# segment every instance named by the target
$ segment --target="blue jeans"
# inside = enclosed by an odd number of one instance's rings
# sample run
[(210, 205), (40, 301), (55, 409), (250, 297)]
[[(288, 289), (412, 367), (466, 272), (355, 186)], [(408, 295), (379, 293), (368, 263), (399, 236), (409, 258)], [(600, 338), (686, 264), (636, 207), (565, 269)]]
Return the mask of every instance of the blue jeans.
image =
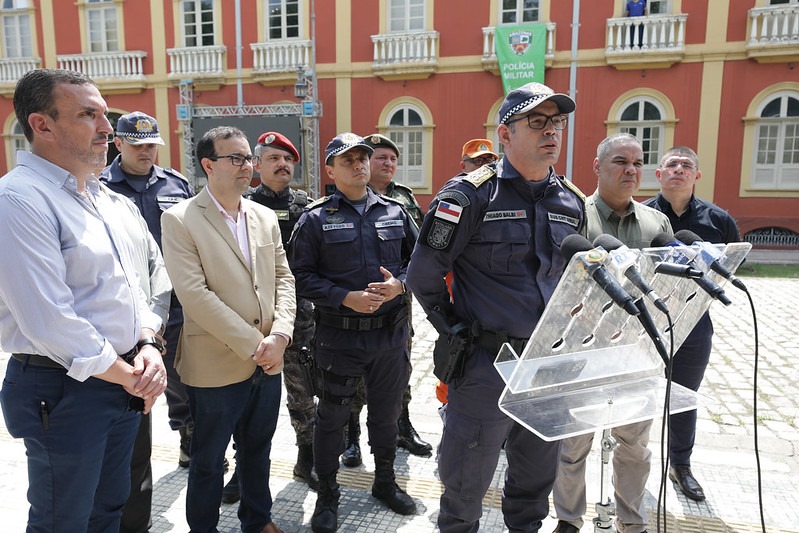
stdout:
[(7, 428), (12, 437), (24, 439), (28, 460), (29, 487), (27, 496), (30, 506), (27, 533), (62, 531), (113, 532), (119, 531), (122, 510), (130, 490), (130, 464), (133, 445), (141, 417), (128, 409), (129, 396), (121, 386), (94, 378), (79, 382), (67, 376), (65, 370), (32, 366), (11, 358), (8, 363), (0, 399)]
[(194, 428), (191, 444), (191, 460), (189, 470), (186, 509), (187, 522), (192, 532), (204, 533), (217, 531), (224, 478), (223, 462), (226, 449), (232, 435), (236, 449), (237, 473), (241, 498), (238, 513), (244, 533), (261, 531), (271, 520), (272, 499), (269, 484), (271, 443), (277, 424), (281, 394), (281, 375), (268, 376), (258, 367), (251, 378), (242, 382), (220, 387), (187, 387)]

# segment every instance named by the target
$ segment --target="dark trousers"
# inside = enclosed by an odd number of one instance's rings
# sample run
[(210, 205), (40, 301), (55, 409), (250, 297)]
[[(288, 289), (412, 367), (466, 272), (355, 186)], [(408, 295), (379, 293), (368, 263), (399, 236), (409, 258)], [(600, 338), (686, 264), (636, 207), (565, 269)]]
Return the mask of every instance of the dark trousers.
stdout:
[[(694, 391), (698, 391), (709, 362), (712, 346), (713, 326), (709, 314), (705, 313), (676, 353), (674, 357), (672, 376), (673, 381)], [(685, 465), (689, 467), (696, 434), (697, 410), (691, 410), (670, 416), (669, 451), (669, 460), (672, 465)]]
[(163, 358), (167, 373), (167, 388), (165, 393), (168, 409), (169, 424), (172, 430), (176, 430), (192, 425), (192, 420), (186, 387), (182, 382), (175, 368), (175, 358), (183, 321), (183, 310), (173, 293), (168, 324), (163, 336), (167, 343), (166, 347), (167, 351)]
[(539, 530), (548, 512), (548, 499), (554, 483), (558, 462), (560, 443), (544, 441), (500, 411), (498, 400), (504, 388), (504, 382), (493, 367), (494, 355), (480, 347), (467, 361), (463, 377), (450, 383), (448, 391), (447, 417), (439, 452), (439, 475), (445, 489), (440, 499), (438, 525), (442, 533), (473, 533), (479, 531), (479, 520), (482, 514), (482, 501), (495, 474), (501, 449), (504, 441), (508, 464), (503, 492), (502, 507), (506, 527), (515, 532), (531, 532)]
[[(367, 425), (370, 448), (396, 448), (398, 432), (397, 420), (401, 412), (401, 398), (410, 378), (410, 364), (406, 343), (387, 349), (376, 348), (368, 350), (331, 351), (317, 346), (317, 353), (322, 361), (334, 361), (332, 369), (323, 363), (323, 367), (330, 368), (330, 372), (343, 376), (355, 377), (362, 376), (366, 391), (366, 404), (368, 408)], [(339, 470), (339, 456), (344, 450), (344, 429), (349, 419), (351, 409), (350, 405), (340, 405), (320, 398), (317, 409), (317, 416), (314, 434), (314, 457), (316, 470), (319, 475), (329, 475)], [(356, 382), (346, 385), (332, 383), (327, 381), (324, 389), (337, 396), (351, 397), (355, 394)]]
[(281, 394), (281, 375), (266, 375), (258, 367), (251, 378), (242, 382), (220, 387), (187, 387), (194, 424), (194, 431), (191, 443), (191, 461), (189, 469), (186, 510), (187, 522), (192, 532), (204, 533), (217, 531), (224, 478), (223, 461), (231, 435), (235, 444), (238, 480), (241, 497), (238, 514), (244, 533), (259, 532), (271, 521), (272, 496), (269, 487), (271, 441), (277, 424)]
[(0, 399), (7, 428), (12, 437), (24, 439), (28, 461), (29, 490), (27, 494), (30, 506), (27, 532), (31, 533), (61, 531), (114, 532), (119, 530), (122, 510), (130, 490), (130, 465), (133, 446), (141, 415), (128, 409), (129, 396), (121, 386), (95, 378), (80, 382), (68, 377), (65, 370), (28, 366), (13, 358), (9, 359)]
[(131, 482), (130, 495), (123, 509), (120, 533), (147, 533), (151, 525), (151, 515), (153, 486), (151, 461), (152, 443), (152, 421), (150, 413), (142, 416), (135, 442), (130, 466), (131, 474)]

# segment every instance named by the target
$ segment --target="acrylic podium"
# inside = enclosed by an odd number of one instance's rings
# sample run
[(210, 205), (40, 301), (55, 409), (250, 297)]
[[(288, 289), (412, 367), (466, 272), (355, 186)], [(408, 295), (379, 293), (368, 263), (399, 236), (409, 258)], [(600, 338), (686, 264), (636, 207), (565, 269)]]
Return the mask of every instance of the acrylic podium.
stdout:
[[(657, 417), (663, 414), (667, 385), (662, 358), (638, 320), (613, 302), (590, 276), (584, 267), (584, 256), (591, 252), (581, 252), (572, 257), (542, 316), (522, 353), (517, 355), (508, 344), (503, 345), (495, 360), (495, 366), (506, 384), (498, 404), (502, 411), (545, 440), (551, 441)], [(680, 263), (695, 255), (695, 248), (687, 246), (626, 250), (633, 256), (640, 272), (667, 305), (673, 325), (674, 353), (714, 300), (692, 279), (656, 273), (655, 268), (659, 262)], [(734, 273), (751, 248), (750, 242), (715, 246), (721, 254), (718, 262)], [(671, 384), (669, 410), (672, 414), (697, 408), (698, 394), (679, 385)], [(667, 317), (649, 301), (644, 300), (668, 351), (671, 335)], [(733, 299), (743, 297), (724, 278), (712, 271), (697, 257), (691, 265), (704, 272), (705, 276), (726, 289), (727, 296)], [(623, 276), (617, 273), (613, 275), (634, 299), (642, 293)], [(605, 260), (611, 265), (616, 251), (611, 251)]]

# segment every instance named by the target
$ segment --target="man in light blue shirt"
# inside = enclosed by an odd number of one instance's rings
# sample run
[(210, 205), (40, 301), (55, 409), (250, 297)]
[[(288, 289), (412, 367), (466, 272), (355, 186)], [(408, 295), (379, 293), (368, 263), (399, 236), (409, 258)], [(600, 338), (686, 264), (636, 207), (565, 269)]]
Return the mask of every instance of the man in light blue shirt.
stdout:
[(11, 353), (0, 397), (6, 425), (11, 436), (24, 439), (28, 458), (30, 511), (27, 531), (116, 531), (130, 487), (130, 457), (140, 418), (138, 411), (148, 412), (166, 384), (166, 374), (159, 351), (163, 347), (156, 337), (163, 321), (149, 309), (136, 270), (133, 246), (122, 225), (117, 210), (95, 176), (105, 162), (108, 135), (113, 131), (106, 117), (107, 107), (94, 83), (83, 74), (62, 70), (38, 69), (25, 74), (18, 82), (13, 101), (17, 118), (31, 146), (32, 153), (17, 153), (17, 167), (0, 180), (0, 311), (0, 348)]

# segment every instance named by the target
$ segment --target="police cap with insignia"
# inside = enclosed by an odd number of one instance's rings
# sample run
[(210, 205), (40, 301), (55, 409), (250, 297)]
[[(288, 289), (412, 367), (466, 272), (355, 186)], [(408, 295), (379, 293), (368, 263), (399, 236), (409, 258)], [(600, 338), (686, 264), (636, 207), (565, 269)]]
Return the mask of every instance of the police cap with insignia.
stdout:
[(121, 116), (117, 121), (115, 135), (123, 139), (130, 144), (134, 145), (147, 144), (153, 144), (164, 145), (164, 142), (159, 133), (157, 122), (154, 118), (142, 112), (137, 111)]
[(557, 104), (560, 113), (567, 114), (575, 110), (576, 105), (573, 99), (566, 94), (556, 93), (549, 87), (540, 83), (535, 82), (531, 82), (509, 92), (502, 104), (499, 111), (499, 125), (506, 124), (513, 115), (525, 113), (530, 111), (545, 101), (550, 100)]
[(374, 150), (370, 145), (366, 144), (363, 138), (351, 132), (346, 132), (338, 135), (329, 142), (325, 150), (326, 155), (325, 164), (329, 164), (331, 158), (341, 155), (354, 148), (363, 148), (370, 157)]
[(381, 148), (387, 148), (393, 150), (399, 158), (399, 149), (395, 143), (389, 138), (378, 133), (374, 133), (363, 138), (365, 143), (370, 146), (374, 149)]
[(296, 148), (289, 139), (279, 132), (266, 132), (259, 137), (257, 144), (263, 146), (274, 147), (288, 152), (295, 157), (295, 163), (300, 162), (300, 154)]

